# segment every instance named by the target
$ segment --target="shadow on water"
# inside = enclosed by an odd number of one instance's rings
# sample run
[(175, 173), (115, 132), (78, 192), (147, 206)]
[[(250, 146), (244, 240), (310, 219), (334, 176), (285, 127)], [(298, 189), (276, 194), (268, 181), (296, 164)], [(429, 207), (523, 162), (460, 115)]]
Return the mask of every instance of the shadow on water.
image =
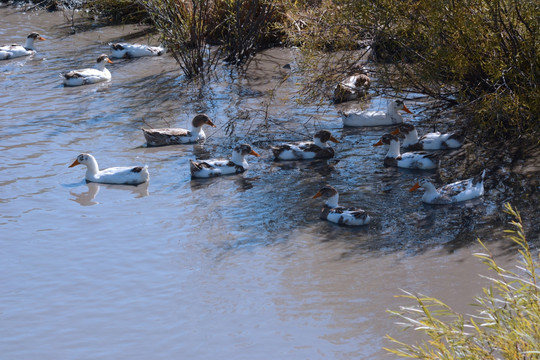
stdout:
[[(440, 246), (453, 248), (470, 245), (475, 240), (477, 227), (486, 226), (483, 222), (485, 199), (480, 199), (461, 204), (438, 206), (422, 204), (417, 196), (411, 196), (407, 190), (417, 177), (417, 172), (384, 168), (375, 174), (376, 179), (361, 185), (354, 181), (343, 161), (333, 160), (268, 162), (264, 159), (263, 168), (252, 169), (245, 175), (236, 176), (234, 180), (218, 178), (191, 182), (192, 192), (201, 191), (224, 181), (233, 183), (228, 193), (223, 194), (223, 198), (235, 200), (212, 209), (236, 225), (241, 231), (237, 231), (234, 238), (221, 247), (224, 251), (293, 240), (297, 232), (313, 234), (320, 242), (345, 242), (349, 252), (343, 256), (373, 252), (397, 252), (420, 253)], [(369, 210), (374, 220), (370, 225), (356, 228), (346, 227), (320, 220), (318, 215), (323, 203), (311, 198), (324, 183), (331, 183), (340, 190), (340, 203), (344, 205), (356, 205)], [(404, 177), (410, 179), (403, 185)]]
[[(148, 183), (142, 184), (136, 186), (126, 185), (118, 185), (100, 184), (92, 182), (86, 182), (85, 180), (85, 184), (88, 190), (83, 192), (75, 191), (70, 191), (70, 194), (74, 197), (69, 199), (78, 203), (83, 206), (88, 206), (97, 205), (101, 203), (96, 199), (101, 188), (105, 189), (104, 192), (118, 190), (123, 191), (127, 191), (133, 194), (135, 198), (141, 198), (149, 195), (148, 187)], [(108, 197), (104, 194), (104, 198)]]

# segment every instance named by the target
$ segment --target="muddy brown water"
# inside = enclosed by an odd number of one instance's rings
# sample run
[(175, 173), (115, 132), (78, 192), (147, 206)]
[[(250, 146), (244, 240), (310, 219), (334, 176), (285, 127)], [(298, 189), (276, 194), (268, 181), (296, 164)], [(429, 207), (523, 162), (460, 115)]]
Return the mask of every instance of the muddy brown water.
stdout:
[[(256, 58), (245, 75), (221, 65), (216, 78), (204, 85), (186, 83), (171, 56), (116, 61), (110, 66), (112, 82), (75, 88), (63, 88), (59, 74), (69, 69), (93, 66), (97, 55), (108, 52), (107, 42), (125, 39), (146, 43), (155, 39), (137, 35), (145, 28), (134, 26), (95, 27), (72, 35), (62, 13), (26, 12), (2, 6), (1, 43), (22, 42), (30, 31), (37, 31), (49, 40), (38, 43), (36, 56), (0, 62), (0, 203), (0, 351), (2, 359), (365, 359), (389, 358), (381, 348), (390, 344), (383, 338), (386, 333), (404, 340), (415, 340), (415, 334), (402, 333), (385, 311), (404, 303), (395, 297), (401, 288), (436, 296), (465, 311), (486, 282), (476, 275), (486, 270), (471, 254), (479, 248), (462, 238), (471, 239), (482, 229), (489, 239), (501, 237), (490, 217), (503, 206), (487, 198), (456, 205), (438, 207), (422, 205), (418, 195), (407, 191), (420, 174), (382, 167), (383, 151), (371, 146), (387, 129), (344, 129), (332, 105), (298, 104), (299, 78), (281, 67), (296, 60), (294, 49), (273, 49)], [(339, 139), (336, 161), (273, 163), (269, 145), (284, 140), (304, 140), (317, 128), (328, 128)], [(140, 126), (185, 126), (197, 112), (207, 112), (219, 127), (207, 130), (208, 140), (204, 145), (145, 148)], [(190, 181), (188, 158), (226, 157), (237, 142), (250, 142), (262, 156), (248, 159), (252, 167), (243, 175), (199, 181)], [(82, 167), (67, 168), (80, 152), (94, 153), (101, 167), (149, 164), (151, 182), (137, 187), (85, 183)], [(349, 230), (317, 219), (321, 203), (310, 198), (324, 182), (339, 188), (342, 204), (358, 204), (370, 211), (375, 222), (367, 227)], [(360, 105), (375, 109), (384, 107), (385, 99), (376, 97)], [(411, 94), (410, 109), (417, 112), (421, 106)], [(262, 127), (267, 112), (269, 129)], [(422, 123), (422, 115), (413, 120)]]

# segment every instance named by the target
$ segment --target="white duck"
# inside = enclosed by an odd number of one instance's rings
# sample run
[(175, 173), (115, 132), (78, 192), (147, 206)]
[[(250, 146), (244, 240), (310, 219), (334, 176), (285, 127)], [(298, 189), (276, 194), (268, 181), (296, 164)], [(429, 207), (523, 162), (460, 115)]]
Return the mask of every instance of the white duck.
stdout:
[(207, 178), (225, 175), (242, 173), (247, 170), (248, 166), (245, 156), (252, 155), (259, 157), (260, 155), (253, 150), (249, 144), (240, 144), (235, 147), (232, 154), (231, 160), (212, 160), (198, 161), (190, 160), (190, 168), (191, 176), (195, 178)]
[(428, 179), (422, 179), (413, 185), (409, 191), (412, 192), (422, 187), (425, 191), (422, 197), (423, 202), (431, 204), (447, 204), (469, 200), (482, 196), (484, 194), (484, 190), (483, 181), (484, 183), (485, 170), (480, 174), (482, 175), (476, 177), (451, 183), (437, 189)]
[(113, 63), (106, 54), (101, 54), (97, 59), (97, 63), (96, 68), (88, 68), (70, 71), (61, 75), (63, 77), (65, 86), (78, 86), (87, 84), (91, 84), (99, 82), (108, 81), (111, 79), (111, 75), (108, 69), (105, 69), (106, 63)]
[(4, 60), (24, 56), (31, 55), (36, 52), (34, 48), (34, 43), (36, 39), (42, 41), (47, 40), (41, 36), (36, 32), (31, 32), (27, 37), (25, 45), (14, 44), (10, 45), (6, 45), (0, 46), (0, 60)]
[(384, 134), (380, 141), (372, 146), (390, 145), (388, 151), (383, 163), (387, 166), (391, 166), (403, 168), (428, 170), (438, 168), (438, 153), (418, 151), (420, 152), (407, 152), (400, 155), (400, 143), (398, 138), (391, 134)]
[(328, 130), (319, 130), (314, 134), (313, 141), (294, 143), (289, 143), (271, 147), (273, 154), (276, 159), (285, 160), (317, 159), (332, 158), (335, 153), (334, 149), (327, 144), (328, 140), (338, 144), (339, 142)]
[(216, 127), (209, 117), (205, 114), (197, 114), (192, 120), (191, 125), (191, 130), (180, 128), (170, 128), (148, 129), (142, 129), (148, 146), (158, 146), (193, 143), (198, 142), (204, 142), (206, 139), (206, 135), (202, 128), (205, 125)]
[(161, 46), (152, 46), (140, 44), (118, 43), (108, 43), (111, 48), (111, 56), (114, 58), (129, 58), (149, 56), (159, 56), (165, 53), (166, 49)]
[(115, 167), (99, 170), (98, 164), (95, 158), (91, 154), (81, 153), (69, 167), (73, 167), (80, 164), (85, 165), (87, 169), (85, 176), (86, 180), (90, 182), (104, 183), (107, 184), (116, 184), (137, 185), (148, 181), (149, 177), (148, 166), (140, 167), (142, 166), (132, 167)]
[(368, 224), (371, 220), (371, 219), (365, 210), (353, 207), (346, 208), (338, 205), (339, 195), (336, 189), (330, 185), (326, 185), (318, 191), (312, 198), (314, 199), (320, 197), (326, 198), (325, 204), (320, 213), (320, 218), (332, 222), (342, 225), (356, 226)]
[(412, 114), (412, 113), (401, 100), (390, 100), (388, 102), (387, 111), (358, 111), (340, 112), (344, 126), (360, 127), (361, 126), (373, 126), (394, 125), (402, 123), (403, 119), (399, 111), (403, 110), (408, 113)]
[(464, 133), (442, 133), (438, 132), (428, 133), (419, 138), (415, 126), (409, 123), (403, 123), (395, 130), (391, 134), (396, 135), (400, 133), (405, 136), (402, 145), (404, 149), (409, 151), (420, 150), (436, 150), (455, 149), (460, 147), (463, 145), (464, 137)]

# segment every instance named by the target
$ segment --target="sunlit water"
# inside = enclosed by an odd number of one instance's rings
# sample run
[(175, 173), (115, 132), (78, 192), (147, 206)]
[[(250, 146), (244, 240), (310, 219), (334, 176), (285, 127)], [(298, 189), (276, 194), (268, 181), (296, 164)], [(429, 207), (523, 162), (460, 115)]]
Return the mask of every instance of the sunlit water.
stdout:
[[(71, 35), (62, 13), (24, 12), (11, 8), (0, 8), (0, 43), (23, 42), (29, 31), (37, 31), (49, 40), (38, 43), (36, 56), (0, 62), (0, 284), (0, 351), (2, 359), (360, 359), (387, 358), (381, 347), (390, 345), (383, 338), (386, 333), (408, 340), (412, 335), (402, 334), (385, 311), (404, 302), (393, 297), (401, 288), (441, 297), (462, 311), (485, 282), (475, 275), (485, 269), (471, 255), (475, 246), (461, 248), (464, 237), (469, 244), (477, 231), (495, 232), (486, 218), (502, 207), (487, 197), (463, 204), (438, 207), (421, 205), (420, 195), (407, 192), (419, 173), (382, 167), (383, 150), (371, 147), (388, 129), (343, 129), (334, 106), (299, 105), (299, 78), (281, 67), (295, 60), (294, 50), (272, 50), (257, 58), (244, 76), (224, 67), (207, 85), (187, 83), (171, 56), (127, 60), (121, 59), (109, 66), (112, 82), (75, 88), (63, 88), (59, 74), (73, 68), (92, 67), (99, 53), (108, 53), (107, 44), (145, 29), (132, 26), (98, 27)], [(318, 128), (327, 128), (342, 141), (336, 146), (337, 158), (330, 161), (274, 163), (268, 146), (279, 141), (307, 139)], [(92, 152), (102, 167), (147, 164), (152, 175), (149, 183), (138, 187), (86, 184), (82, 167), (67, 168), (80, 152)], [(206, 112), (219, 127), (206, 130), (209, 137), (205, 145), (146, 148), (140, 127), (186, 126), (197, 112)], [(228, 156), (238, 142), (251, 143), (262, 156), (248, 159), (252, 168), (243, 175), (192, 182), (187, 159)], [(339, 188), (342, 203), (366, 207), (375, 220), (370, 226), (354, 229), (340, 227), (318, 219), (321, 201), (310, 199), (325, 182)], [(372, 109), (385, 108), (385, 98), (357, 104)], [(413, 95), (408, 108), (420, 110)], [(140, 36), (131, 41), (148, 42), (148, 37)], [(421, 125), (422, 115), (413, 119)]]

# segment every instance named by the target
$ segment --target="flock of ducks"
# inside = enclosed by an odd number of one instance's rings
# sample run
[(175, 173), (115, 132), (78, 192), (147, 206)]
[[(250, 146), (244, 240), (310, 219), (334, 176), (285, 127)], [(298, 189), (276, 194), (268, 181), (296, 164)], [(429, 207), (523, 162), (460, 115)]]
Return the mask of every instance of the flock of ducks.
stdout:
[[(440, 150), (456, 149), (462, 146), (464, 139), (464, 134), (432, 132), (419, 137), (414, 125), (404, 122), (400, 111), (413, 114), (401, 100), (390, 100), (386, 111), (359, 111), (339, 112), (344, 126), (362, 127), (383, 126), (398, 126), (395, 130), (383, 136), (374, 146), (386, 146), (388, 150), (383, 162), (387, 166), (424, 170), (437, 169), (439, 162)], [(425, 190), (421, 201), (431, 204), (447, 204), (469, 200), (483, 195), (485, 169), (479, 176), (445, 185), (437, 189), (428, 179), (420, 180), (410, 188), (411, 193), (421, 187)], [(86, 166), (85, 179), (89, 182), (136, 185), (150, 181), (148, 166), (124, 167), (113, 167), (100, 170), (96, 160), (91, 154), (81, 153), (69, 167), (80, 165)], [(335, 156), (335, 151), (327, 142), (340, 143), (328, 130), (318, 130), (313, 137), (313, 141), (283, 144), (270, 147), (275, 160), (295, 160), (328, 159)], [(217, 127), (206, 114), (198, 114), (192, 120), (190, 129), (174, 128), (142, 129), (147, 146), (160, 146), (199, 143), (206, 141), (206, 136), (202, 126)], [(233, 149), (231, 158), (226, 160), (220, 159), (198, 161), (190, 160), (190, 170), (192, 178), (207, 178), (225, 175), (242, 173), (248, 169), (246, 155), (261, 156), (247, 144), (239, 144)], [(339, 206), (339, 191), (327, 184), (313, 196), (314, 199), (321, 197), (325, 199), (324, 206), (320, 213), (320, 218), (342, 225), (356, 226), (368, 224), (371, 220), (367, 212), (361, 208)], [(111, 75), (104, 65), (112, 62), (105, 53), (97, 58), (96, 68), (73, 70), (61, 75), (66, 86), (78, 86), (111, 80)], [(352, 100), (364, 94), (371, 83), (366, 73), (351, 74), (336, 86), (334, 93), (334, 103)], [(145, 56), (158, 56), (167, 52), (164, 48), (137, 44), (119, 43), (109, 43), (112, 58), (129, 58)], [(34, 40), (46, 40), (34, 32), (28, 35), (25, 45), (14, 45), (0, 46), (0, 59), (8, 59), (35, 54)], [(404, 140), (402, 145), (397, 135), (402, 135)], [(406, 151), (402, 154), (401, 147)]]
[[(416, 128), (411, 123), (404, 123), (400, 110), (413, 114), (401, 100), (388, 101), (388, 107), (386, 112), (374, 111), (352, 111), (345, 113), (340, 113), (344, 126), (373, 126), (398, 125), (395, 130), (382, 136), (373, 146), (386, 146), (388, 150), (383, 162), (385, 166), (423, 170), (438, 169), (441, 150), (456, 149), (463, 145), (464, 133), (443, 133), (437, 132), (429, 133), (419, 137)], [(410, 193), (422, 187), (425, 191), (422, 197), (422, 201), (429, 204), (447, 204), (469, 200), (482, 196), (484, 192), (485, 169), (480, 175), (472, 178), (451, 183), (438, 188), (428, 179), (424, 178), (419, 181), (410, 188)], [(344, 207), (339, 205), (339, 195), (337, 189), (327, 184), (312, 197), (315, 198), (324, 197), (325, 204), (320, 214), (320, 218), (342, 225), (358, 226), (367, 224), (372, 220), (365, 210), (354, 207)], [(334, 153), (325, 148), (326, 142), (319, 146), (322, 154), (332, 154), (327, 157), (332, 157)], [(406, 152), (400, 153), (401, 145), (397, 134), (401, 134), (405, 137), (403, 147)], [(322, 130), (316, 134), (320, 144), (322, 139), (329, 141), (328, 133), (323, 137), (319, 134), (326, 130)], [(319, 152), (313, 151), (315, 158)], [(278, 158), (275, 151), (274, 156)], [(287, 148), (292, 146), (287, 144)]]

